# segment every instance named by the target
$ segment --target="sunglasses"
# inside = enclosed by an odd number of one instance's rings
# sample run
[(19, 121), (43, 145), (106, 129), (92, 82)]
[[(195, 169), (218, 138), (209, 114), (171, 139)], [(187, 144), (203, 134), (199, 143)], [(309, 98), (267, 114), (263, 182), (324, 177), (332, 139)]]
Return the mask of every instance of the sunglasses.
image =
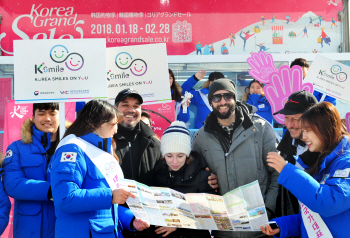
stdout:
[(224, 93), (222, 94), (216, 94), (211, 96), (211, 98), (212, 102), (217, 103), (218, 103), (222, 100), (222, 96), (226, 102), (227, 101), (233, 100), (234, 96), (232, 93)]

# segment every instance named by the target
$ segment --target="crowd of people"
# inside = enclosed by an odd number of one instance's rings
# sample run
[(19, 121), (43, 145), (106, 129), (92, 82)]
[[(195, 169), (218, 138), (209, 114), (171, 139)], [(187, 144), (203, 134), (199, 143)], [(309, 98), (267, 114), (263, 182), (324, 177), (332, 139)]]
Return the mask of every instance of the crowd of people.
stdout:
[[(152, 129), (152, 121), (148, 114), (141, 111), (143, 99), (138, 92), (130, 88), (120, 91), (116, 97), (114, 106), (102, 100), (91, 100), (82, 109), (76, 119), (67, 129), (61, 140), (59, 133), (59, 103), (33, 103), (33, 116), (25, 121), (21, 129), (21, 140), (15, 141), (7, 148), (1, 173), (4, 187), (0, 187), (0, 234), (6, 228), (9, 217), (10, 204), (8, 196), (15, 199), (13, 230), (14, 237), (75, 237), (169, 237), (174, 238), (185, 237), (261, 237), (273, 235), (277, 237), (331, 237), (347, 237), (346, 228), (347, 220), (350, 216), (350, 161), (349, 136), (335, 106), (303, 90), (291, 94), (283, 109), (275, 113), (285, 115), (286, 132), (278, 144), (272, 125), (271, 108), (263, 93), (263, 84), (253, 79), (246, 89), (241, 101), (237, 97), (237, 88), (233, 81), (225, 78), (221, 72), (213, 72), (200, 90), (193, 90), (194, 85), (205, 76), (206, 71), (200, 70), (182, 85), (182, 92), (187, 91), (193, 94), (191, 102), (199, 108), (195, 125), (198, 129), (192, 141), (186, 125), (188, 118), (183, 111), (181, 88), (177, 85), (173, 72), (169, 69), (170, 91), (178, 106), (177, 120), (166, 129), (159, 141)], [(258, 180), (269, 220), (275, 222), (276, 227), (266, 226), (254, 232), (197, 230), (169, 227), (155, 227), (135, 217), (125, 202), (136, 195), (121, 188), (112, 189), (94, 161), (101, 156), (116, 161), (118, 178), (131, 179), (149, 186), (168, 187), (184, 193), (206, 193), (222, 195), (243, 185)], [(305, 73), (309, 65), (302, 61)]]

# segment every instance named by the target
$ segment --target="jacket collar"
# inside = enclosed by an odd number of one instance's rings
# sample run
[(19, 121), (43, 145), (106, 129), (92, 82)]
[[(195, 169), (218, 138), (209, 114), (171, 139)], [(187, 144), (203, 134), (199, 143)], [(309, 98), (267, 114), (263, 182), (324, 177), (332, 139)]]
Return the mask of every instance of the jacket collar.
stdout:
[(204, 94), (208, 94), (209, 92), (209, 88), (203, 88), (199, 90)]
[[(152, 129), (140, 120), (140, 121), (135, 127), (134, 133), (135, 135), (134, 140), (138, 134), (143, 137), (150, 138), (154, 136), (155, 136), (155, 134)], [(118, 140), (125, 140), (124, 133), (127, 132), (128, 129), (124, 128), (125, 127), (120, 126), (117, 133), (115, 134), (114, 138)]]
[(296, 147), (292, 145), (293, 139), (291, 136), (289, 131), (287, 130), (285, 134), (281, 140), (277, 148), (278, 151), (280, 151), (285, 154), (290, 155), (296, 155)]
[(97, 135), (93, 133), (89, 133), (89, 134), (81, 136), (81, 138), (93, 145), (108, 153), (111, 153), (112, 143), (112, 138), (102, 138)]
[(37, 129), (33, 123), (32, 128), (32, 136), (33, 140), (32, 142), (35, 146), (35, 150), (33, 147), (31, 151), (33, 153), (44, 153), (50, 148), (51, 144), (51, 134), (46, 132), (43, 132)]
[(349, 148), (349, 138), (346, 136), (344, 136), (342, 140), (340, 142), (330, 154), (324, 158), (321, 164), (320, 169), (320, 173), (333, 162), (336, 157), (342, 154), (346, 150)]

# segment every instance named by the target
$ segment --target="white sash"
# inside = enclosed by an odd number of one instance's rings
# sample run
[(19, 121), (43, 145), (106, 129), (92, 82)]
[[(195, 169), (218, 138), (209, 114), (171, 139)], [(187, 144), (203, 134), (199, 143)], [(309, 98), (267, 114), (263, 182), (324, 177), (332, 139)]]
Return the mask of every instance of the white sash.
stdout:
[(206, 105), (209, 110), (212, 111), (213, 111), (212, 108), (209, 103), (208, 98), (208, 94), (206, 94), (202, 93), (199, 89), (198, 91), (203, 101)]
[(74, 144), (80, 147), (89, 158), (104, 176), (109, 186), (113, 190), (119, 188), (119, 178), (123, 179), (124, 177), (123, 173), (119, 164), (115, 157), (82, 139), (77, 137), (73, 134), (71, 134), (66, 137), (60, 141), (59, 145), (57, 146), (56, 150), (62, 146), (68, 144)]
[(301, 211), (303, 222), (307, 232), (309, 238), (316, 238), (321, 237), (322, 233), (322, 237), (333, 238), (333, 237), (328, 228), (319, 214), (312, 211), (309, 208), (299, 201), (300, 207), (301, 207)]

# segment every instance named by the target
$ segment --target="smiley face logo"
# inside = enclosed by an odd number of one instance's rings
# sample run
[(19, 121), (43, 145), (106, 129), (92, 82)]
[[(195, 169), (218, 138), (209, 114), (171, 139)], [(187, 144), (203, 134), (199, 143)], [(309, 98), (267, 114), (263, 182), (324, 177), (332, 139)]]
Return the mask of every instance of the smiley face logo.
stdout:
[(82, 56), (80, 54), (76, 53), (71, 53), (73, 54), (70, 54), (65, 63), (66, 67), (71, 70), (74, 71), (76, 71), (82, 68), (84, 64), (84, 60)]
[(61, 45), (57, 45), (53, 47), (50, 52), (50, 56), (53, 61), (57, 63), (60, 63), (64, 61), (68, 55), (68, 50), (65, 46)]
[(339, 72), (341, 73), (338, 73), (336, 77), (339, 82), (343, 82), (346, 81), (347, 77), (347, 74), (343, 72)]
[(141, 59), (135, 59), (132, 63), (130, 69), (131, 73), (135, 75), (136, 76), (141, 76), (145, 74), (147, 70), (147, 65), (145, 61)]
[(331, 71), (333, 74), (337, 74), (341, 72), (341, 67), (339, 65), (335, 65), (331, 67)]
[(130, 54), (126, 52), (122, 52), (118, 54), (115, 59), (115, 62), (118, 68), (122, 69), (126, 69), (129, 68), (132, 61), (132, 58)]

